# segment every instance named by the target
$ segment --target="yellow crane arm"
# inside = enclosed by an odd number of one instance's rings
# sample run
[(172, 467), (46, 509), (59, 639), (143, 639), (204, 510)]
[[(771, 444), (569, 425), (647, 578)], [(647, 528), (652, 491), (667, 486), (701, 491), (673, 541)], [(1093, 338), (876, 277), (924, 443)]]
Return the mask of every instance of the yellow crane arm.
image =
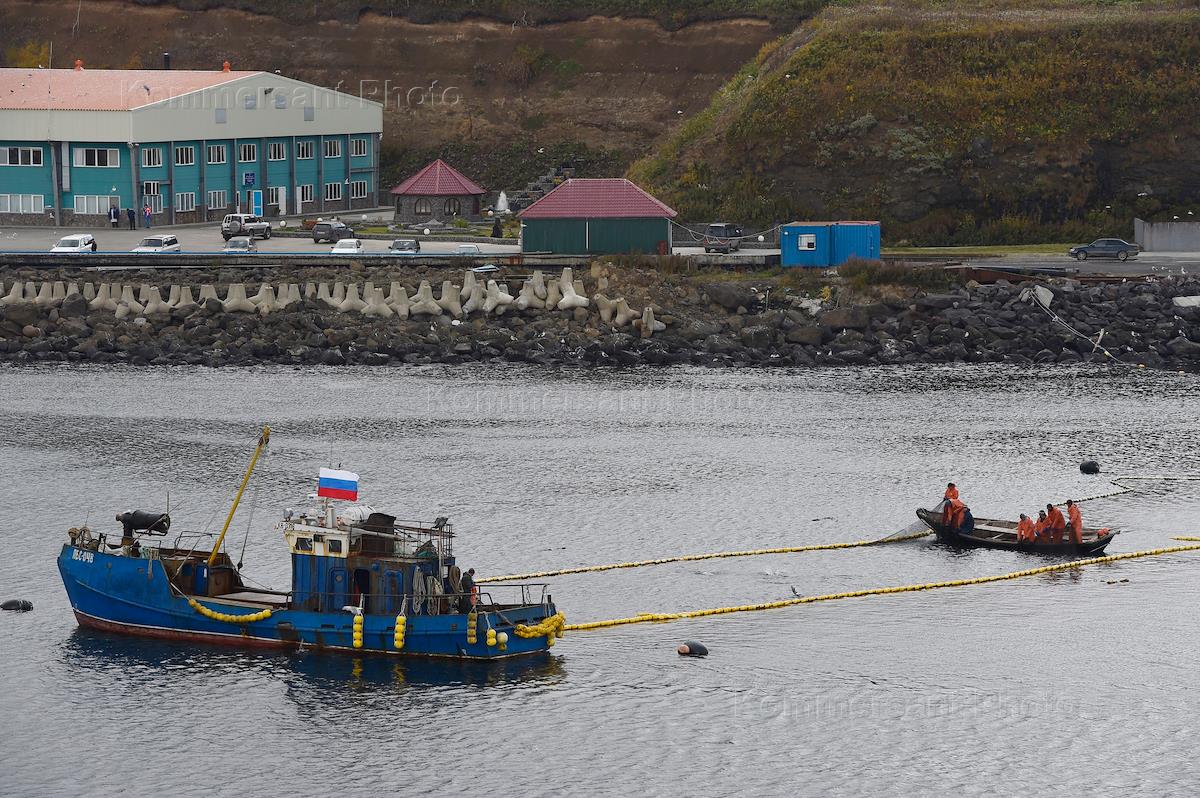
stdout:
[(269, 440), (270, 430), (269, 425), (264, 427), (253, 456), (235, 497), (231, 508), (225, 521), (219, 537), (213, 547), (207, 562), (209, 567), (213, 566), (228, 529), (230, 525), (242, 496), (247, 486), (258, 459)]

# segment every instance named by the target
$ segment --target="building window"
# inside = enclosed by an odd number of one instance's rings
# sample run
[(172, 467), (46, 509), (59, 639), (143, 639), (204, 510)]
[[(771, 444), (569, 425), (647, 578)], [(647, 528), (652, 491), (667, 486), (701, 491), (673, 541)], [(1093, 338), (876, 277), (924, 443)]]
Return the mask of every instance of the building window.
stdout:
[(183, 146), (175, 148), (175, 166), (187, 166), (194, 165), (195, 161), (195, 146)]
[(273, 161), (283, 161), (287, 159), (287, 152), (286, 143), (282, 142), (268, 142), (268, 160)]
[(305, 160), (312, 159), (314, 155), (314, 142), (311, 140), (301, 140), (296, 142), (296, 156), (297, 160)]
[(324, 197), (326, 201), (338, 201), (342, 199), (342, 184), (338, 182), (325, 183)]
[(315, 108), (312, 106), (305, 106), (303, 109), (303, 121), (307, 122), (311, 122), (315, 120)]
[(27, 214), (40, 214), (45, 210), (44, 195), (38, 194), (0, 194), (0, 213)]
[(119, 197), (111, 195), (74, 195), (74, 213), (81, 215), (98, 215), (107, 214), (109, 208), (119, 206)]
[(196, 206), (194, 192), (184, 192), (175, 194), (175, 203), (176, 211), (181, 212), (187, 212), (194, 211)]
[(218, 208), (224, 208), (228, 206), (227, 193), (225, 190), (216, 190), (207, 192), (207, 207), (211, 209)]
[(457, 216), (461, 214), (461, 202), (456, 198), (447, 198), (444, 204), (444, 212), (447, 217)]
[(227, 124), (227, 109), (223, 108), (215, 108), (215, 124)]
[(141, 166), (145, 168), (162, 167), (162, 152), (161, 148), (155, 147), (143, 147), (141, 151)]
[(207, 150), (207, 160), (208, 164), (225, 164), (227, 159), (227, 147), (223, 144), (208, 145)]
[(74, 167), (100, 167), (115, 168), (120, 166), (119, 150), (113, 148), (77, 148), (74, 150), (73, 163)]
[(244, 99), (244, 107), (248, 110), (252, 110), (257, 108), (257, 95), (247, 95)]
[(324, 158), (336, 158), (341, 156), (341, 139), (329, 139), (324, 141)]
[(816, 249), (816, 234), (799, 234), (797, 237), (797, 246), (800, 251), (810, 251)]
[(257, 162), (257, 145), (252, 143), (245, 143), (240, 145), (239, 154), (239, 162)]
[(414, 204), (414, 214), (420, 216), (432, 216), (432, 202), (427, 198), (418, 198)]
[(357, 137), (350, 139), (351, 147), (351, 157), (365, 157), (368, 153), (367, 138)]
[(280, 199), (282, 187), (276, 186), (270, 186), (267, 191), (267, 204), (277, 206), (280, 204)]
[(35, 148), (27, 147), (5, 147), (0, 149), (0, 166), (43, 166), (43, 150), (39, 147)]
[(314, 201), (314, 186), (311, 184), (299, 185), (300, 195), (300, 203), (310, 203)]
[(286, 109), (288, 105), (287, 95), (280, 92), (274, 93), (274, 107), (278, 109)]
[(367, 189), (368, 183), (364, 180), (358, 180), (350, 182), (350, 199), (362, 199), (367, 197)]

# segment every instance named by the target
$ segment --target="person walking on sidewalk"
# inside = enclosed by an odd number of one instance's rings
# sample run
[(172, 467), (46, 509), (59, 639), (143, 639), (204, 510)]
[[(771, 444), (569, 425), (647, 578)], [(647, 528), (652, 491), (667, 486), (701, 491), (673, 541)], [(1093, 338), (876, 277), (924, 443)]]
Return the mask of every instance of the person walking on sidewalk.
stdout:
[(133, 208), (131, 207), (126, 209), (126, 214), (130, 231), (136, 229), (136, 214)]

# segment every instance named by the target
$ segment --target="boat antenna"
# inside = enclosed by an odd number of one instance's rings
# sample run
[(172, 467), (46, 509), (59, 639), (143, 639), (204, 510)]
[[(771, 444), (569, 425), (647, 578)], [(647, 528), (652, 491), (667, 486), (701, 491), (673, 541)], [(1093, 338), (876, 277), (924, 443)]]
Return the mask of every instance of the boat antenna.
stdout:
[(207, 564), (210, 568), (214, 565), (221, 546), (245, 489), (250, 479), (256, 464), (261, 454), (267, 445), (269, 438), (270, 430), (269, 426), (264, 425), (263, 429), (253, 456), (241, 483), (220, 534), (211, 551)]

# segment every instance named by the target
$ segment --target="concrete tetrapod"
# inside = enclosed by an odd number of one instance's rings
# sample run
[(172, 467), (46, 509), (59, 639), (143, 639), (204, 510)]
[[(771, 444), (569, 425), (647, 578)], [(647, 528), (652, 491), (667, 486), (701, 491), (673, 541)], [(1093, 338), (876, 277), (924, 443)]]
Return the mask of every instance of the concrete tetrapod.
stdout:
[(329, 284), (323, 282), (319, 284), (318, 290), (316, 295), (316, 299), (323, 302), (332, 308), (336, 309), (338, 303), (333, 301), (333, 297), (331, 293)]
[(347, 291), (346, 286), (340, 281), (335, 281), (332, 292), (332, 299), (335, 309), (345, 300)]
[(389, 318), (394, 315), (394, 311), (386, 302), (382, 288), (372, 288), (367, 302), (361, 310), (361, 314), (368, 317)]
[(316, 283), (312, 281), (305, 282), (305, 284), (303, 295), (305, 299), (315, 298), (317, 295), (317, 287)]
[(387, 301), (400, 319), (405, 319), (409, 318), (410, 312), (410, 302), (406, 290), (402, 284), (398, 282), (391, 282), (390, 291)]
[(116, 307), (116, 302), (111, 296), (111, 286), (107, 283), (101, 283), (93, 299), (89, 301), (89, 308), (93, 310), (104, 310), (115, 311)]
[(497, 316), (503, 315), (509, 306), (513, 304), (514, 298), (508, 293), (500, 289), (498, 283), (494, 280), (489, 280), (487, 284), (487, 291), (483, 309), (486, 314), (493, 314)]
[(131, 315), (132, 311), (128, 302), (123, 300), (118, 302), (114, 312), (115, 318), (119, 319), (123, 319)]
[(185, 285), (180, 288), (179, 294), (177, 300), (174, 305), (175, 312), (187, 311), (196, 307), (196, 303), (193, 298), (192, 294), (191, 287)]
[(660, 332), (666, 329), (665, 323), (655, 320), (651, 306), (647, 305), (644, 310), (642, 316), (637, 325), (640, 329), (641, 338), (650, 338), (656, 332)]
[(600, 318), (604, 324), (611, 324), (613, 317), (616, 303), (609, 299), (603, 294), (597, 294), (593, 299), (599, 311)]
[(355, 311), (361, 311), (367, 304), (360, 299), (358, 284), (356, 283), (350, 285), (346, 291), (346, 295), (342, 302), (338, 305), (337, 310), (344, 313)]
[(416, 293), (413, 299), (410, 303), (410, 315), (426, 315), (437, 316), (442, 314), (442, 309), (433, 297), (431, 285), (428, 281), (422, 281), (419, 285)]
[(42, 282), (33, 303), (43, 307), (52, 307), (55, 303), (52, 286), (50, 282)]
[(617, 327), (624, 327), (630, 324), (639, 315), (629, 307), (626, 300), (623, 297), (616, 300), (614, 322)]
[(3, 297), (0, 301), (0, 306), (13, 306), (25, 304), (24, 291), (24, 287), (22, 281), (16, 281), (12, 286), (8, 294)]
[(144, 305), (149, 299), (150, 293), (150, 286), (143, 282), (139, 287), (137, 298), (138, 301)]
[(171, 308), (166, 302), (162, 300), (160, 292), (157, 287), (152, 287), (147, 293), (147, 300), (144, 306), (143, 315), (164, 315), (171, 313)]
[(558, 281), (551, 281), (547, 286), (547, 295), (545, 299), (545, 305), (547, 309), (555, 309), (562, 298), (562, 294), (560, 289), (560, 285)]
[(257, 308), (260, 315), (266, 315), (278, 309), (278, 305), (273, 287), (263, 282), (255, 296), (249, 299)]
[(214, 285), (210, 284), (206, 284), (200, 287), (198, 300), (198, 304), (204, 305), (209, 300), (213, 300), (219, 303), (221, 302)]
[(476, 281), (472, 279), (471, 283), (470, 294), (465, 293), (466, 287), (463, 295), (467, 297), (466, 301), (462, 304), (462, 308), (465, 315), (469, 315), (475, 311), (483, 309), (485, 301), (484, 292), (482, 286)]
[(130, 313), (141, 314), (144, 312), (144, 306), (134, 298), (134, 294), (132, 285), (127, 284), (122, 287), (119, 302), (126, 305)]
[(55, 281), (52, 286), (51, 298), (57, 303), (61, 303), (61, 300), (65, 299), (67, 293), (65, 285), (62, 281)]
[(180, 286), (177, 284), (172, 284), (169, 288), (168, 297), (166, 300), (166, 304), (174, 308), (178, 303), (180, 295)]
[(437, 300), (438, 305), (447, 313), (454, 318), (461, 318), (463, 314), (463, 310), (460, 301), (460, 291), (458, 287), (452, 284), (448, 279), (442, 282), (441, 291), (441, 295)]
[(244, 284), (238, 283), (228, 285), (226, 301), (223, 302), (223, 307), (226, 312), (244, 312), (253, 313), (257, 311), (257, 308), (247, 297)]
[(544, 278), (543, 272), (539, 270), (535, 270), (531, 278), (534, 292), (537, 298), (543, 300), (547, 300), (547, 289)]
[(66, 291), (66, 296), (79, 295), (80, 291), (78, 284), (73, 282), (67, 284)]
[[(480, 287), (480, 294), (482, 297), (482, 286), (479, 285), (475, 273), (470, 270), (465, 270), (464, 275), (463, 284), (460, 293), (460, 301), (464, 302), (474, 295), (477, 287)], [(464, 306), (464, 311), (468, 313), (471, 311), (466, 311)]]
[[(587, 297), (581, 295), (577, 292), (576, 285), (564, 279), (561, 286), (563, 296), (556, 305), (559, 310), (572, 310), (576, 308), (585, 308), (589, 306), (589, 301)], [(564, 276), (569, 269), (564, 269)]]
[(96, 288), (90, 281), (84, 283), (82, 292), (84, 299), (90, 303), (96, 296)]
[(300, 304), (303, 301), (299, 284), (294, 283), (290, 283), (286, 285), (286, 296), (277, 297), (281, 309), (294, 305)]
[[(545, 303), (543, 299), (538, 296), (532, 279), (527, 279), (524, 282), (518, 296), (515, 301), (515, 307), (519, 310), (523, 311), (530, 308), (541, 309), (545, 309)], [(543, 284), (543, 294), (545, 289)]]

